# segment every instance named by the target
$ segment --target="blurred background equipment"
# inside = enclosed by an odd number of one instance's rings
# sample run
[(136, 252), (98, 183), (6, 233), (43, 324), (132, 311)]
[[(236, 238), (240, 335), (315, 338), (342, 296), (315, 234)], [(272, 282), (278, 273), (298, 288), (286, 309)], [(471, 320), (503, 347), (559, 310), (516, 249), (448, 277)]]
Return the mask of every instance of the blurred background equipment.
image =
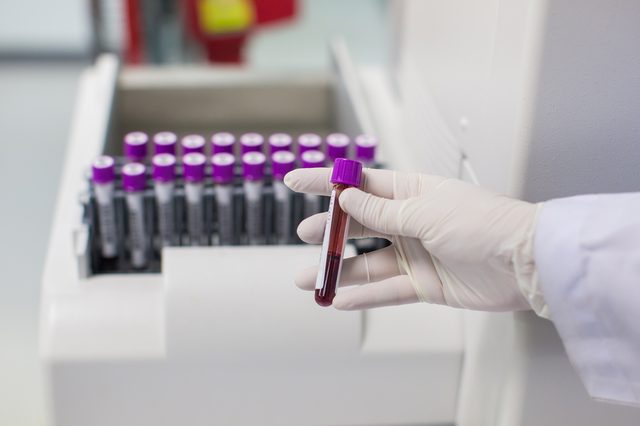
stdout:
[(205, 61), (220, 63), (243, 63), (244, 52), (248, 37), (264, 26), (294, 19), (296, 15), (296, 0), (102, 0), (91, 0), (91, 7), (94, 44), (93, 49), (95, 54), (110, 52), (120, 54), (128, 64), (151, 63), (155, 64)]

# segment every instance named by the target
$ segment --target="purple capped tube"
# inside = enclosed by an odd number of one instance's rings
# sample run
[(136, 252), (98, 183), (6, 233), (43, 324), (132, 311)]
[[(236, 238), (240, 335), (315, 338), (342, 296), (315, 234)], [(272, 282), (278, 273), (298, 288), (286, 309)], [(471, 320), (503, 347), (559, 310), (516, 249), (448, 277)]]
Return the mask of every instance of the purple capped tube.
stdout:
[(233, 154), (236, 140), (234, 135), (230, 133), (226, 132), (219, 132), (212, 135), (211, 139), (212, 149), (212, 154), (225, 153)]
[(148, 260), (148, 237), (146, 229), (146, 223), (144, 201), (144, 194), (147, 179), (146, 172), (146, 167), (141, 163), (133, 162), (123, 166), (122, 171), (122, 185), (126, 195), (128, 231), (128, 235), (130, 259), (132, 266), (137, 269), (146, 267)]
[(185, 135), (181, 140), (182, 154), (185, 155), (193, 152), (204, 153), (206, 142), (205, 138), (202, 136), (197, 134)]
[(187, 212), (187, 226), (190, 245), (194, 246), (207, 245), (207, 236), (204, 231), (204, 211), (203, 204), (204, 185), (206, 158), (202, 153), (193, 152), (183, 156), (182, 160)]
[(116, 258), (118, 251), (118, 242), (114, 201), (115, 162), (113, 158), (108, 156), (99, 156), (92, 162), (92, 182), (96, 201), (98, 221), (98, 227), (100, 238), (102, 258)]
[[(376, 148), (378, 143), (376, 137), (369, 135), (359, 135), (354, 139), (355, 155), (355, 159), (360, 162), (366, 167), (374, 167), (375, 165)], [(378, 246), (378, 240), (375, 238), (364, 238), (362, 239), (357, 239), (354, 243), (358, 251), (367, 252), (375, 250)]]
[(212, 178), (215, 185), (216, 207), (218, 222), (218, 244), (223, 245), (233, 245), (237, 240), (237, 229), (235, 215), (235, 206), (233, 194), (234, 189), (233, 185), (235, 162), (235, 157), (229, 153), (219, 153), (212, 156), (211, 160), (212, 166)]
[(148, 135), (143, 132), (137, 131), (128, 133), (124, 137), (124, 152), (125, 156), (129, 161), (138, 162), (144, 162), (147, 156), (148, 150)]
[(263, 152), (264, 140), (263, 136), (257, 133), (244, 133), (240, 138), (241, 150), (243, 155), (249, 152)]
[(295, 168), (295, 155), (289, 151), (278, 151), (271, 155), (273, 178), (273, 184), (275, 203), (275, 232), (278, 244), (286, 244), (291, 241), (292, 231), (292, 192), (283, 182), (284, 176)]
[(260, 152), (247, 152), (242, 157), (243, 173), (244, 183), (246, 220), (245, 224), (248, 244), (255, 245), (264, 243), (263, 206), (262, 200), (263, 196), (263, 183), (265, 171), (266, 156)]
[[(315, 150), (309, 150), (301, 154), (301, 166), (304, 168), (316, 168), (325, 166), (326, 157), (321, 151)], [(321, 211), (322, 209), (320, 196), (312, 194), (305, 193), (304, 196), (303, 211), (304, 217), (309, 217)]]
[(168, 153), (166, 154), (176, 155), (176, 149), (178, 138), (176, 134), (167, 130), (162, 132), (156, 133), (153, 137), (154, 153), (157, 154)]
[(297, 140), (298, 142), (298, 154), (301, 155), (305, 152), (311, 150), (321, 150), (322, 146), (322, 139), (319, 135), (312, 133), (306, 133), (299, 136)]
[(344, 134), (340, 133), (334, 133), (326, 136), (327, 152), (327, 156), (331, 164), (333, 164), (337, 158), (348, 158), (348, 149), (350, 144), (350, 140), (348, 136)]
[(157, 154), (152, 158), (153, 170), (152, 175), (154, 183), (154, 191), (155, 193), (160, 241), (162, 247), (176, 245), (174, 192), (176, 173), (176, 157), (170, 154)]
[(270, 154), (280, 151), (291, 151), (292, 144), (293, 140), (289, 134), (283, 133), (275, 133), (270, 136), (269, 139)]
[(362, 164), (356, 161), (343, 158), (337, 158), (334, 165), (330, 181), (334, 185), (331, 193), (321, 252), (321, 258), (315, 288), (315, 301), (322, 306), (327, 306), (331, 305), (336, 294), (339, 283), (345, 245), (349, 232), (349, 215), (341, 207), (339, 203), (340, 194), (347, 188), (360, 186), (361, 180)]
[(374, 165), (377, 145), (377, 140), (374, 136), (366, 135), (360, 135), (355, 138), (355, 156), (356, 160), (362, 162), (366, 167), (370, 167)]

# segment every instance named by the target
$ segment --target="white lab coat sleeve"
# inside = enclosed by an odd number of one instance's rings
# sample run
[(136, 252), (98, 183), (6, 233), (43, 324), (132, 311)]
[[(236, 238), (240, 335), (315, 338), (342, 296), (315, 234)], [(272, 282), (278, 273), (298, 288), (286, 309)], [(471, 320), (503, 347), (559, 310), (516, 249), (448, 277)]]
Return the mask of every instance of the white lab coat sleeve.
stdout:
[(569, 357), (590, 395), (595, 398), (640, 406), (640, 194), (589, 195), (552, 200), (544, 204), (540, 214), (534, 241), (534, 253), (541, 289), (549, 309), (550, 318), (554, 323), (561, 337)]

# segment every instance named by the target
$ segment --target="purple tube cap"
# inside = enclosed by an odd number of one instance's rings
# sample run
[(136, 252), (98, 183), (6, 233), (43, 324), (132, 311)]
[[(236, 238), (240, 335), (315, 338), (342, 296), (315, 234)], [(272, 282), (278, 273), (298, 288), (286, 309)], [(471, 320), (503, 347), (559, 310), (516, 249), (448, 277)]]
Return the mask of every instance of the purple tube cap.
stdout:
[(309, 150), (319, 150), (322, 144), (322, 139), (319, 135), (312, 133), (308, 133), (298, 136), (298, 149), (300, 154)]
[(125, 156), (132, 159), (144, 159), (147, 155), (147, 144), (149, 139), (147, 133), (137, 131), (128, 133), (124, 137), (124, 148)]
[(205, 138), (203, 136), (195, 134), (191, 134), (183, 137), (181, 141), (182, 149), (182, 153), (185, 154), (196, 152), (203, 153), (205, 148), (206, 142)]
[(92, 179), (94, 183), (99, 184), (105, 184), (113, 182), (115, 179), (115, 162), (113, 158), (109, 156), (99, 156), (93, 161), (92, 166)]
[(212, 147), (213, 154), (222, 153), (224, 152), (229, 153), (233, 153), (233, 147), (235, 143), (235, 138), (233, 134), (226, 132), (220, 132), (212, 135), (211, 139)]
[(350, 143), (349, 137), (341, 133), (334, 133), (327, 136), (326, 140), (327, 144), (327, 154), (330, 159), (334, 160), (338, 158), (342, 158), (347, 156), (347, 150)]
[(155, 149), (155, 154), (167, 153), (175, 156), (177, 140), (178, 140), (176, 133), (167, 131), (156, 133), (153, 137), (153, 141)]
[(340, 133), (334, 133), (332, 134), (331, 134), (326, 137), (326, 141), (328, 145), (340, 147), (345, 147), (349, 146), (350, 142), (350, 140), (348, 136), (344, 134)]
[(270, 150), (272, 154), (279, 151), (290, 151), (292, 143), (292, 138), (289, 134), (283, 133), (274, 133), (269, 138), (269, 142)]
[(249, 152), (242, 155), (243, 171), (243, 176), (245, 180), (252, 181), (262, 180), (264, 177), (264, 171), (266, 160), (265, 155), (260, 152)]
[(176, 159), (174, 155), (168, 154), (158, 154), (153, 157), (152, 161), (153, 165), (153, 172), (152, 176), (154, 181), (159, 182), (170, 182), (175, 180), (175, 171)]
[(321, 151), (317, 150), (311, 150), (301, 153), (301, 164), (303, 168), (310, 168), (323, 167), (325, 164), (326, 157)]
[(146, 168), (143, 164), (134, 162), (135, 163), (129, 163), (123, 166), (122, 171), (122, 181), (123, 189), (127, 192), (134, 192), (143, 191), (146, 186)]
[(242, 149), (243, 154), (250, 152), (261, 152), (263, 144), (264, 144), (264, 140), (263, 136), (257, 133), (246, 133), (241, 136), (240, 141)]
[(271, 157), (272, 163), (273, 177), (279, 180), (283, 180), (286, 174), (291, 171), (295, 168), (295, 155), (289, 151), (278, 151), (273, 153)]
[(182, 159), (184, 179), (188, 182), (202, 182), (205, 175), (205, 171), (206, 157), (201, 153), (195, 152), (184, 155)]
[(367, 135), (360, 135), (355, 138), (356, 156), (357, 160), (369, 161), (373, 161), (375, 158), (375, 153), (377, 145), (377, 140), (375, 137)]
[(342, 147), (330, 146), (331, 145), (327, 146), (327, 156), (328, 156), (330, 160), (334, 161), (338, 158), (342, 158), (347, 157), (347, 147)]
[(224, 184), (233, 181), (234, 175), (235, 157), (229, 153), (218, 153), (213, 155), (211, 159), (213, 169), (212, 174), (213, 181), (217, 183)]
[(335, 184), (342, 184), (356, 187), (360, 185), (361, 179), (361, 175), (363, 166), (360, 162), (343, 158), (337, 158), (335, 161), (330, 181)]

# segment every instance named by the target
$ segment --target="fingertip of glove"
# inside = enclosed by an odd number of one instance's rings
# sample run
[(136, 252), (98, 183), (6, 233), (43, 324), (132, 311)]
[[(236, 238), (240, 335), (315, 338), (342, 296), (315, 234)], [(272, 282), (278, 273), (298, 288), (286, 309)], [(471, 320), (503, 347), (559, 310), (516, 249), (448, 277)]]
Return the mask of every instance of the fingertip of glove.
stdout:
[(322, 242), (322, 229), (320, 230), (321, 234), (318, 234), (318, 230), (314, 223), (310, 222), (309, 218), (300, 223), (297, 228), (296, 232), (300, 239), (304, 242), (308, 244), (318, 244)]
[(317, 274), (318, 266), (311, 266), (306, 268), (299, 271), (295, 277), (294, 281), (297, 287), (303, 290), (313, 290), (315, 287), (315, 281)]
[(342, 294), (337, 294), (333, 301), (332, 305), (335, 309), (345, 311), (350, 311), (357, 310), (361, 309), (354, 299), (348, 295)]
[(352, 205), (359, 197), (361, 192), (363, 193), (360, 189), (356, 188), (346, 188), (341, 194), (339, 200), (340, 204), (344, 209), (348, 211)]
[(285, 185), (291, 189), (295, 191), (296, 184), (297, 184), (299, 180), (297, 174), (298, 174), (298, 170), (294, 170), (289, 172), (285, 175), (285, 176), (283, 180)]

